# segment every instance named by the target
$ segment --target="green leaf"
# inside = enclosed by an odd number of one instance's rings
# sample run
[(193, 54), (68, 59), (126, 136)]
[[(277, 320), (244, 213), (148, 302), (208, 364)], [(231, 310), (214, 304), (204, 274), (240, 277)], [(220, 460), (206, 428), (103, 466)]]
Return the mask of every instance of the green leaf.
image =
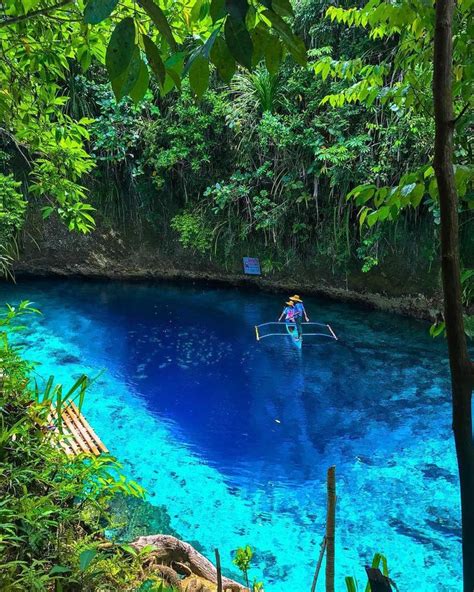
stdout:
[(378, 211), (374, 211), (370, 213), (367, 218), (367, 223), (369, 227), (372, 227), (378, 220), (379, 216), (379, 212)]
[(218, 74), (223, 81), (228, 83), (232, 78), (236, 69), (236, 63), (229, 50), (223, 38), (221, 37), (217, 37), (211, 50), (210, 58), (212, 62), (216, 67)]
[(249, 6), (246, 0), (225, 0), (225, 7), (228, 14), (233, 18), (237, 20), (244, 21), (246, 17)]
[(168, 43), (173, 50), (176, 51), (178, 47), (169, 24), (163, 11), (153, 0), (137, 0), (141, 7), (142, 6), (156, 26), (160, 32), (165, 38)]
[(98, 24), (109, 16), (117, 5), (118, 0), (89, 0), (85, 8), (84, 13), (84, 19), (85, 23), (90, 24)]
[(192, 22), (196, 22), (200, 20), (202, 5), (203, 7), (203, 0), (196, 0), (191, 10), (190, 16)]
[(204, 95), (204, 94), (208, 87), (209, 79), (209, 63), (203, 56), (199, 55), (193, 62), (189, 71), (189, 80), (192, 89), (199, 99)]
[(148, 62), (161, 85), (165, 84), (164, 83), (166, 74), (165, 67), (158, 49), (156, 45), (148, 35), (144, 35), (143, 40), (145, 51)]
[(425, 187), (423, 183), (418, 183), (410, 195), (410, 201), (412, 206), (416, 208), (420, 205), (422, 199), (425, 192)]
[(171, 55), (165, 62), (166, 75), (162, 90), (162, 94), (165, 95), (175, 86), (179, 89), (181, 88), (181, 74), (183, 70), (184, 61), (186, 54), (183, 52), (178, 52), (178, 53)]
[(40, 0), (22, 0), (22, 3), (25, 14), (29, 14), (27, 13), (38, 4)]
[(98, 552), (96, 549), (87, 549), (80, 554), (79, 559), (79, 565), (80, 571), (84, 572), (90, 564)]
[(111, 81), (113, 90), (116, 97), (117, 101), (130, 94), (130, 92), (134, 87), (136, 85), (140, 75), (142, 62), (140, 55), (140, 51), (136, 45), (132, 57), (132, 58), (126, 70), (122, 74)]
[(274, 75), (278, 73), (283, 57), (283, 48), (279, 39), (276, 39), (271, 42), (267, 44), (264, 51), (265, 61), (266, 66), (269, 72)]
[(250, 70), (252, 67), (252, 57), (253, 45), (249, 34), (243, 22), (230, 16), (226, 19), (225, 28), (225, 40), (230, 52), (238, 63)]
[(52, 568), (49, 572), (49, 576), (64, 574), (71, 572), (71, 570), (69, 567), (58, 565), (56, 565), (52, 567)]
[(268, 19), (272, 25), (279, 34), (282, 40), (285, 44), (293, 57), (298, 64), (305, 66), (307, 61), (306, 52), (306, 48), (302, 39), (296, 36), (291, 29), (291, 27), (277, 14), (271, 10), (265, 10), (263, 13), (264, 17)]
[(416, 187), (416, 183), (411, 183), (406, 185), (405, 185), (401, 188), (400, 192), (403, 197), (405, 197), (411, 194), (411, 193), (415, 188)]
[(130, 90), (129, 95), (136, 104), (140, 102), (144, 97), (148, 89), (149, 83), (149, 74), (148, 69), (144, 61), (140, 59), (140, 68), (138, 77), (136, 82), (132, 89)]
[(345, 580), (347, 591), (348, 592), (357, 592), (357, 588), (356, 583), (353, 577), (346, 577)]
[(223, 18), (226, 14), (225, 7), (225, 0), (211, 0), (210, 11), (210, 15), (213, 22), (214, 23)]
[(286, 16), (290, 17), (294, 16), (294, 13), (291, 4), (289, 0), (272, 0), (271, 4), (274, 11), (282, 16)]
[(429, 332), (431, 337), (435, 338), (439, 336), (445, 332), (445, 321), (441, 321), (431, 325)]
[(117, 78), (127, 70), (135, 50), (135, 25), (132, 17), (127, 17), (118, 23), (111, 36), (106, 53), (106, 67), (111, 81)]
[(261, 21), (256, 27), (251, 30), (250, 34), (253, 46), (252, 61), (253, 66), (257, 66), (264, 57), (267, 46), (271, 40), (271, 35), (267, 26)]

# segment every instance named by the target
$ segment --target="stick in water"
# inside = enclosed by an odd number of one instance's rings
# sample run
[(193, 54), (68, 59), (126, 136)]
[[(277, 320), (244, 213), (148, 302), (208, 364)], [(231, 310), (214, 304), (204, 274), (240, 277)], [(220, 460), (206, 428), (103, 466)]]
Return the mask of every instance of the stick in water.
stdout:
[(223, 592), (222, 583), (222, 577), (220, 559), (220, 555), (218, 550), (216, 547), (215, 552), (216, 563), (217, 579), (217, 592)]
[(335, 592), (335, 520), (336, 498), (335, 466), (328, 468), (327, 477), (327, 508), (326, 531), (326, 543), (327, 547), (326, 560), (326, 592)]
[(322, 541), (321, 543), (320, 552), (315, 572), (313, 579), (311, 590), (311, 592), (315, 592), (318, 578), (323, 559), (325, 550), (326, 548), (326, 536), (324, 536)]

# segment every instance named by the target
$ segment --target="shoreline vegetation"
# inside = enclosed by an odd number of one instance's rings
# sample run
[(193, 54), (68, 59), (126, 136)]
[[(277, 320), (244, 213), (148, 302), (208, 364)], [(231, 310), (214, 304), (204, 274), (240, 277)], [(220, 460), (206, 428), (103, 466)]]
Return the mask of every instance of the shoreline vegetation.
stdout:
[[(474, 335), (474, 215), (472, 149), (472, 68), (470, 59), (472, 2), (448, 0), (435, 3), (378, 0), (356, 3), (326, 0), (195, 0), (179, 2), (112, 0), (19, 0), (5, 3), (0, 19), (0, 119), (0, 276), (57, 276), (83, 279), (202, 281), (269, 291), (295, 291), (434, 322), (430, 334), (446, 339), (451, 383), (452, 423), (459, 474), (464, 592), (474, 591), (474, 451), (472, 405), (474, 370), (469, 339)], [(43, 393), (32, 382), (32, 366), (21, 359), (21, 350), (8, 344), (9, 331), (18, 330), (17, 319), (35, 311), (25, 300), (16, 308), (8, 304), (0, 319), (0, 370), (6, 378), (0, 388), (0, 590), (168, 592), (154, 571), (147, 545), (137, 551), (131, 544), (102, 548), (110, 518), (107, 503), (118, 492), (143, 498), (142, 487), (120, 475), (121, 465), (112, 457), (68, 459), (51, 445), (51, 404), (61, 418), (61, 406), (69, 395), (91, 383), (82, 375), (67, 394), (50, 379)], [(234, 561), (252, 592), (263, 590), (261, 583), (249, 584), (247, 572), (252, 554), (250, 547), (238, 549)], [(245, 254), (262, 260), (263, 278), (245, 278), (239, 264)], [(326, 592), (335, 592), (334, 545), (327, 532)], [(209, 592), (199, 584), (182, 592)], [(422, 403), (438, 412), (437, 403), (428, 398)], [(347, 592), (356, 591), (356, 583), (346, 578)]]

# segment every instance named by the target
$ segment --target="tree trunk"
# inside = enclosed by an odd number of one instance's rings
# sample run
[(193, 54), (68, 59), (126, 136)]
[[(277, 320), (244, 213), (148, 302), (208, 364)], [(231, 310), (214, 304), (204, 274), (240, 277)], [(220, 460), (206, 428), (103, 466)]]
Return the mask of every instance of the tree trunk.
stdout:
[(453, 16), (455, 4), (454, 0), (437, 0), (436, 5), (436, 14), (434, 44), (434, 64), (433, 87), (435, 119), (435, 149), (434, 166), (439, 192), (441, 227), (441, 258), (446, 330), (451, 374), (453, 426), (460, 480), (462, 528), (463, 569), (464, 592), (472, 592), (474, 588), (474, 446), (472, 430), (472, 393), (474, 382), (474, 367), (469, 357), (464, 329), (460, 264), (458, 221), (458, 202), (453, 169), (453, 152), (454, 114), (452, 92), (453, 35), (452, 30)]
[[(185, 564), (192, 573), (217, 585), (217, 571), (212, 563), (189, 544), (170, 535), (165, 535), (159, 534), (157, 535), (141, 536), (132, 543), (132, 546), (139, 549), (149, 545), (153, 546), (157, 554), (159, 560), (168, 565), (175, 566), (177, 571), (179, 571), (179, 564)], [(238, 592), (249, 592), (247, 588), (235, 581), (224, 577), (222, 580), (222, 584), (225, 591)]]

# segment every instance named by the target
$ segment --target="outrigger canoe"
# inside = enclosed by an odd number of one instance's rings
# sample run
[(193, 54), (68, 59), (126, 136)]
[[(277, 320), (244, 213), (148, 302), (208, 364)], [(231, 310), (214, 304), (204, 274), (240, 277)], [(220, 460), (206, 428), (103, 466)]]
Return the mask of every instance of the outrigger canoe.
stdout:
[[(301, 349), (303, 342), (303, 338), (307, 336), (318, 336), (335, 340), (339, 339), (329, 324), (310, 322), (302, 323), (302, 336), (300, 340), (298, 337), (297, 328), (295, 323), (287, 322), (269, 322), (255, 326), (255, 329), (257, 341), (267, 337), (279, 337), (289, 335), (291, 338), (293, 344), (299, 349)], [(317, 330), (313, 331), (307, 331), (306, 328), (323, 328), (327, 331), (322, 332)], [(283, 327), (285, 327), (285, 332), (283, 332)], [(266, 332), (268, 329), (270, 332)]]

